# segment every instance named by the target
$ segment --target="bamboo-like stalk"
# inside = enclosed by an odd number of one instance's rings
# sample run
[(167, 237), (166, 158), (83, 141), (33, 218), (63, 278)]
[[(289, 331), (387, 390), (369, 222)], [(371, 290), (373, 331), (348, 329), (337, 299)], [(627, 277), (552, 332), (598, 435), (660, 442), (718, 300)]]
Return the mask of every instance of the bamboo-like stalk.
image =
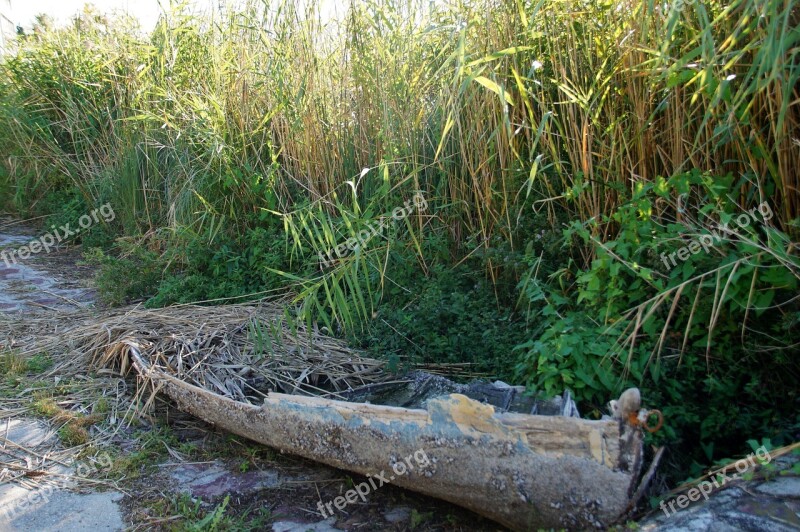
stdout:
[[(798, 215), (800, 151), (794, 133), (800, 125), (799, 67), (792, 57), (798, 10), (781, 0), (685, 1), (682, 8), (639, 2), (501, 2), (494, 0), (432, 4), (421, 0), (388, 0), (377, 3), (355, 2), (338, 20), (325, 20), (316, 1), (303, 13), (290, 2), (271, 9), (256, 1), (208, 21), (181, 11), (165, 16), (148, 39), (138, 38), (126, 24), (87, 13), (71, 28), (41, 32), (23, 42), (2, 68), (1, 143), (15, 204), (29, 209), (51, 191), (74, 185), (88, 203), (111, 201), (119, 217), (117, 230), (129, 236), (162, 228), (208, 241), (240, 235), (261, 224), (264, 216), (283, 216), (294, 259), (303, 260), (350, 236), (344, 220), (387, 212), (419, 189), (439, 208), (413, 220), (412, 231), (361, 261), (342, 262), (336, 278), (302, 280), (304, 299), (324, 299), (324, 314), (350, 330), (372, 315), (370, 303), (355, 297), (355, 285), (367, 283), (376, 302), (395, 246), (409, 246), (426, 272), (425, 239), (445, 232), (455, 262), (498, 239), (514, 252), (525, 248), (528, 228), (520, 215), (545, 202), (549, 216), (599, 222), (590, 227), (599, 241), (615, 238), (618, 227), (604, 220), (638, 185), (694, 169), (741, 178), (732, 194), (746, 209), (768, 198), (776, 213), (775, 226), (790, 233)], [(665, 202), (653, 214), (664, 220), (682, 216)], [(491, 259), (485, 261), (488, 278), (501, 277), (502, 265)], [(312, 234), (324, 225), (330, 234), (325, 245)], [(594, 250), (588, 245), (578, 253), (588, 265)], [(173, 264), (188, 262), (186, 254), (176, 253)], [(291, 225), (302, 213), (306, 226)], [(380, 271), (381, 283), (367, 280)]]

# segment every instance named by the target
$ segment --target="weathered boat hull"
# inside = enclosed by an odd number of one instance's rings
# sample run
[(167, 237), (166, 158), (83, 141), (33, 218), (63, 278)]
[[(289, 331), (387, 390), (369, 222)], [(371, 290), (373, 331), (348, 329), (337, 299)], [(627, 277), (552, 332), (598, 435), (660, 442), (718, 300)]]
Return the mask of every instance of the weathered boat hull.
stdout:
[[(390, 483), (463, 506), (515, 530), (604, 528), (615, 521), (626, 511), (641, 465), (642, 433), (612, 420), (594, 421), (570, 418), (495, 413), (493, 408), (456, 394), (430, 401), (427, 411), (271, 393), (262, 406), (234, 401), (151, 368), (139, 356), (135, 345), (129, 351), (138, 373), (174, 400), (181, 409), (221, 428), (279, 450), (381, 480)], [(424, 468), (410, 458), (423, 452), (426, 459)]]

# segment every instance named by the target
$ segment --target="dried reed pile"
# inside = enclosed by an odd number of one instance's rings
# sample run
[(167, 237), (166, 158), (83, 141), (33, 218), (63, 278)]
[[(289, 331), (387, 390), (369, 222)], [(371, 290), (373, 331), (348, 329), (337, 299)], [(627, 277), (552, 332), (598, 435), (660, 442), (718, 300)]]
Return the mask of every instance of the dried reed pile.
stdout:
[(209, 307), (190, 305), (151, 310), (136, 306), (100, 312), (83, 310), (55, 315), (51, 313), (20, 319), (5, 317), (0, 322), (0, 346), (12, 348), (18, 345), (25, 346), (22, 355), (47, 352), (56, 363), (46, 376), (79, 375), (91, 370), (106, 374), (110, 368), (124, 375), (129, 370), (128, 348), (133, 345), (151, 367), (218, 394), (244, 402), (258, 402), (270, 391), (338, 398), (344, 393), (389, 380), (392, 376), (384, 371), (384, 362), (368, 358), (351, 349), (342, 341), (325, 336), (316, 329), (294, 321), (286, 310), (285, 302), (265, 300), (256, 303)]

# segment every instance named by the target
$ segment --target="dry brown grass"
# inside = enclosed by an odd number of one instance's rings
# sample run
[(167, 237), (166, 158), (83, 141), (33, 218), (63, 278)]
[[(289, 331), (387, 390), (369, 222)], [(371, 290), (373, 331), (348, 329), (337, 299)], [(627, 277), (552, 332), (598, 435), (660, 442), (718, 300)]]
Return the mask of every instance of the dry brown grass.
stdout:
[(270, 391), (332, 397), (392, 378), (384, 369), (386, 364), (347, 347), (343, 341), (331, 338), (292, 320), (281, 301), (264, 301), (257, 303), (209, 307), (186, 305), (154, 310), (130, 307), (101, 312), (81, 311), (25, 319), (26, 326), (17, 329), (15, 324), (7, 323), (5, 330), (0, 323), (0, 332), (14, 337), (11, 341), (26, 345), (23, 353), (45, 350), (53, 354), (55, 365), (44, 377), (77, 375), (87, 371), (95, 371), (102, 377), (112, 369), (117, 375), (126, 375), (131, 366), (124, 354), (127, 345), (135, 345), (141, 354), (154, 366), (188, 382), (240, 401), (253, 401)]

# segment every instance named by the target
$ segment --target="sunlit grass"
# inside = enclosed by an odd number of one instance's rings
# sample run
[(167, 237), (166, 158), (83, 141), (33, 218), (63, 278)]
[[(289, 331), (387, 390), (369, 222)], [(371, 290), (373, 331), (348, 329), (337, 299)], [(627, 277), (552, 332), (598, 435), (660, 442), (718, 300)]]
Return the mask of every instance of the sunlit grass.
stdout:
[[(734, 175), (739, 181), (732, 193), (745, 207), (771, 197), (780, 227), (798, 216), (797, 174), (800, 152), (791, 134), (798, 128), (798, 63), (792, 59), (798, 31), (794, 4), (770, 0), (706, 1), (673, 5), (633, 2), (479, 1), (434, 4), (417, 0), (357, 1), (338, 24), (321, 17), (318, 2), (301, 13), (292, 2), (266, 5), (255, 1), (211, 21), (178, 11), (162, 19), (148, 39), (139, 38), (123, 22), (85, 13), (72, 27), (29, 36), (3, 65), (2, 145), (17, 208), (28, 209), (49, 190), (77, 186), (88, 204), (110, 201), (119, 215), (117, 231), (126, 235), (142, 235), (161, 253), (177, 234), (211, 242), (266, 222), (283, 226), (294, 265), (300, 265), (352, 236), (353, 228), (380, 218), (421, 190), (433, 210), (410, 217), (402, 230), (319, 273), (275, 272), (296, 280), (304, 305), (324, 320), (352, 327), (369, 319), (386, 283), (394, 250), (412, 248), (424, 276), (429, 261), (423, 245), (433, 229), (447, 233), (455, 262), (499, 239), (515, 250), (526, 246), (523, 212), (596, 221), (613, 212), (636, 185), (693, 168)], [(600, 241), (614, 237), (618, 228), (612, 223), (593, 228)], [(485, 264), (487, 276), (495, 280), (503, 266), (490, 258)], [(676, 215), (667, 203), (656, 206), (653, 215)], [(582, 253), (586, 265), (594, 254), (589, 246)]]

